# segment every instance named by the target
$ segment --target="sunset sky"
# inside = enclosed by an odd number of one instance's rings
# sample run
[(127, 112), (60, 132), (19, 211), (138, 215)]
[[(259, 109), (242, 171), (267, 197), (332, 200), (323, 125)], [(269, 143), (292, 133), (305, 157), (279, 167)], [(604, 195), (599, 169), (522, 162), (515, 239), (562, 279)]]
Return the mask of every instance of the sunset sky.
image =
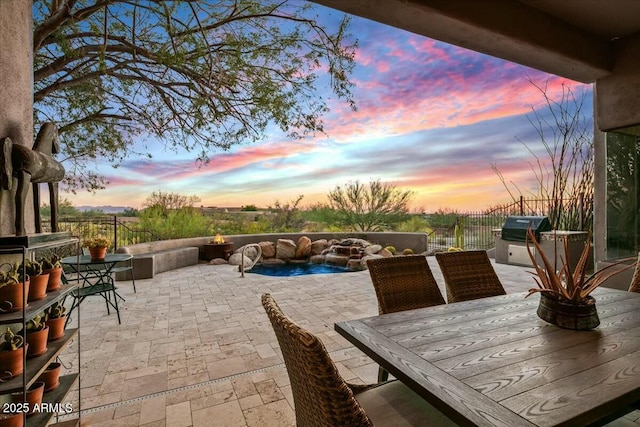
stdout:
[[(583, 113), (592, 116), (591, 87), (360, 18), (354, 16), (350, 29), (359, 44), (352, 78), (358, 111), (353, 113), (344, 102), (331, 102), (331, 112), (325, 116), (325, 135), (302, 141), (287, 140), (274, 131), (260, 143), (235, 146), (231, 151), (210, 152), (211, 163), (198, 169), (193, 153), (176, 153), (153, 149), (153, 159), (129, 158), (117, 170), (107, 165), (99, 169), (110, 182), (108, 189), (95, 193), (61, 194), (75, 205), (113, 205), (140, 208), (146, 197), (157, 190), (198, 196), (203, 206), (273, 205), (275, 201), (288, 202), (303, 194), (302, 206), (326, 200), (326, 194), (337, 185), (356, 180), (363, 182), (378, 179), (415, 192), (412, 209), (430, 212), (440, 208), (476, 210), (510, 200), (492, 167), (494, 163), (507, 179), (525, 187), (533, 178), (528, 164), (533, 158), (519, 139), (535, 150), (543, 150), (537, 135), (527, 116), (533, 108), (545, 108), (543, 95), (528, 80), (548, 86), (547, 93), (554, 99), (562, 93), (562, 84), (570, 85), (574, 91), (587, 90), (589, 103)], [(330, 27), (341, 18), (340, 12), (314, 5), (319, 21)]]

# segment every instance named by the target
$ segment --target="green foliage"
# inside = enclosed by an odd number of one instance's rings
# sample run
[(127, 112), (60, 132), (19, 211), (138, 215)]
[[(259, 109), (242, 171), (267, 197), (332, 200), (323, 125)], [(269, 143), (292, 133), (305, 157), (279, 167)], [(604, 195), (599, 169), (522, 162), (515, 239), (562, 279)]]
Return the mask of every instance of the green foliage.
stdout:
[(242, 206), (241, 210), (244, 211), (258, 211), (258, 209), (256, 205), (250, 204), (252, 205), (248, 205)]
[(13, 264), (9, 263), (4, 263), (0, 265), (0, 287), (8, 285), (20, 283), (20, 274), (18, 270), (18, 263)]
[(328, 195), (330, 207), (336, 211), (337, 216), (336, 220), (339, 225), (347, 226), (354, 231), (382, 231), (392, 229), (409, 218), (409, 204), (414, 192), (399, 189), (391, 183), (383, 183), (378, 180), (373, 180), (366, 184), (362, 184), (358, 181), (351, 182), (344, 186), (337, 185)]
[[(80, 216), (81, 212), (77, 208), (73, 206), (72, 202), (65, 198), (60, 200), (58, 204), (58, 212), (60, 217), (67, 216)], [(47, 204), (43, 204), (40, 209), (40, 213), (42, 218), (50, 218), (51, 214), (51, 207)]]
[(198, 209), (190, 207), (185, 207), (167, 212), (159, 206), (148, 208), (143, 211), (140, 216), (140, 227), (151, 230), (159, 240), (175, 239), (210, 235), (212, 231), (210, 226), (210, 222)]
[(134, 208), (127, 208), (121, 212), (120, 216), (127, 217), (138, 217), (139, 215), (139, 210)]
[(58, 301), (53, 304), (44, 311), (44, 318), (45, 322), (48, 320), (58, 318), (65, 316), (66, 311), (66, 307), (62, 303)]
[(41, 316), (40, 315), (36, 315), (31, 319), (27, 321), (26, 326), (27, 331), (29, 331), (34, 332), (43, 330), (46, 326)]
[(61, 257), (56, 254), (51, 254), (50, 256), (42, 258), (40, 261), (42, 265), (43, 270), (49, 270), (55, 268), (59, 268), (62, 266), (61, 263)]
[(347, 33), (349, 18), (345, 16), (331, 28), (319, 26), (314, 19), (314, 11), (309, 3), (265, 0), (134, 1), (126, 0), (85, 0), (81, 1), (33, 1), (34, 103), (36, 128), (44, 121), (56, 121), (60, 126), (62, 157), (68, 159), (67, 186), (94, 189), (104, 188), (105, 182), (91, 167), (97, 159), (116, 165), (133, 153), (135, 137), (143, 135), (150, 141), (176, 151), (182, 149), (196, 153), (200, 161), (208, 161), (208, 153), (240, 143), (261, 140), (269, 126), (276, 126), (291, 138), (301, 138), (324, 130), (322, 117), (327, 113), (331, 92), (354, 108), (349, 77), (354, 65), (356, 46)]
[(395, 255), (396, 253), (396, 248), (393, 246), (389, 246), (391, 245), (387, 246), (384, 249), (388, 250), (392, 255)]
[(464, 241), (464, 226), (460, 223), (455, 225), (454, 233), (455, 243), (455, 247), (459, 248), (464, 249), (465, 244)]
[(304, 196), (300, 195), (298, 198), (287, 203), (282, 204), (278, 201), (275, 202), (273, 207), (269, 206), (269, 213), (266, 218), (270, 232), (295, 232), (301, 230), (305, 222), (300, 213), (299, 204)]
[(195, 204), (200, 203), (201, 200), (198, 196), (194, 195), (187, 196), (176, 193), (163, 192), (160, 190), (153, 193), (145, 199), (144, 205), (146, 209), (150, 209), (154, 210), (154, 214), (160, 213), (161, 215), (166, 216), (172, 211), (176, 211), (188, 208), (192, 208)]
[[(24, 270), (26, 274), (30, 277), (41, 275), (43, 270), (41, 262), (36, 261), (32, 261), (26, 258), (24, 265)], [(21, 263), (18, 268), (18, 272), (21, 273), (23, 270), (23, 266)]]
[(432, 229), (429, 227), (429, 223), (422, 214), (418, 215), (413, 214), (410, 218), (405, 221), (401, 222), (395, 229), (395, 231), (404, 232), (420, 232), (431, 233)]
[(3, 339), (0, 345), (0, 351), (13, 351), (19, 349), (24, 343), (24, 338), (20, 335), (14, 333), (10, 327), (7, 327), (6, 332), (2, 335)]
[(101, 209), (96, 208), (92, 208), (84, 211), (80, 213), (80, 216), (84, 217), (88, 217), (92, 218), (106, 216), (105, 212)]
[(456, 210), (439, 208), (435, 213), (429, 214), (427, 220), (430, 227), (435, 228), (447, 228), (453, 226), (457, 221), (458, 216), (460, 215)]

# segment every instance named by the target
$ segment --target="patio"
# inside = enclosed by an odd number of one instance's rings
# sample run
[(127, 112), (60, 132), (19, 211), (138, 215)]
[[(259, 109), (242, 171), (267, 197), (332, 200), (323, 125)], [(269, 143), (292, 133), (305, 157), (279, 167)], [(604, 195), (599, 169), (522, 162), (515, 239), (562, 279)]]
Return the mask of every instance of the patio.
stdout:
[[(345, 378), (352, 382), (375, 382), (379, 367), (332, 330), (335, 322), (378, 314), (375, 294), (367, 271), (345, 274), (271, 277), (248, 273), (242, 279), (235, 266), (200, 265), (163, 273), (152, 279), (136, 281), (137, 293), (133, 293), (131, 282), (118, 282), (119, 291), (126, 300), (121, 306), (122, 325), (118, 326), (115, 314), (107, 316), (103, 300), (97, 297), (85, 300), (81, 310), (82, 426), (279, 426), (296, 425), (291, 390), (274, 334), (260, 303), (260, 294), (271, 292), (285, 312), (297, 322), (319, 335)], [(526, 268), (496, 263), (495, 268), (508, 293), (525, 291), (534, 284)], [(434, 257), (428, 257), (429, 263), (444, 295), (444, 282)], [(640, 426), (640, 410), (627, 415), (621, 425)], [(65, 364), (76, 363), (77, 351), (72, 346), (62, 359)], [(77, 396), (70, 396), (70, 401), (77, 405)]]

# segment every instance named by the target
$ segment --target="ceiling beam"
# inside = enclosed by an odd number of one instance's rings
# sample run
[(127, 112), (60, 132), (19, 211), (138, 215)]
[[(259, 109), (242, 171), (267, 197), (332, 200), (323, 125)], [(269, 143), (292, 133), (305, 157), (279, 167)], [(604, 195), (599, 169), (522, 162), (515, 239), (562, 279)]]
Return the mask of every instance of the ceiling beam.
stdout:
[(316, 3), (399, 28), (431, 38), (524, 65), (584, 83), (590, 83), (611, 73), (614, 61), (613, 42), (602, 39), (516, 0), (310, 0)]

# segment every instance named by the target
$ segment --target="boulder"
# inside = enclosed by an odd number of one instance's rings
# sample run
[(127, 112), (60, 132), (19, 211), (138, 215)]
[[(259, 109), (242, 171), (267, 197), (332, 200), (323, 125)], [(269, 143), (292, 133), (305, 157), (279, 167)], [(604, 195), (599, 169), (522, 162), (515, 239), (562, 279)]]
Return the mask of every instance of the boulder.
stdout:
[(325, 262), (325, 255), (318, 254), (316, 255), (312, 255), (309, 260), (310, 263), (315, 264), (324, 264)]
[(246, 244), (235, 251), (233, 252), (236, 254), (242, 254), (242, 253), (244, 249), (244, 255), (252, 260), (256, 259), (258, 255), (258, 249), (254, 246), (249, 246), (248, 248)]
[(385, 258), (393, 257), (393, 254), (389, 251), (388, 250), (383, 248), (376, 254), (380, 255)]
[(320, 240), (313, 241), (311, 244), (311, 255), (316, 255), (321, 254), (324, 250), (328, 248), (328, 243), (326, 239), (318, 239)]
[(298, 240), (296, 247), (295, 254), (295, 258), (308, 258), (311, 254), (311, 239), (306, 236), (301, 236)]
[(211, 265), (221, 265), (228, 264), (229, 262), (223, 258), (214, 258), (209, 261), (210, 266)]
[(258, 243), (262, 250), (263, 259), (264, 258), (274, 258), (276, 255), (276, 247), (274, 243), (270, 241), (264, 241)]
[(349, 260), (349, 256), (338, 255), (334, 254), (327, 254), (325, 257), (325, 263), (329, 265), (340, 266), (345, 268)]
[(364, 251), (365, 255), (376, 254), (381, 250), (382, 250), (382, 246), (377, 244), (373, 244), (364, 248)]
[(287, 239), (278, 239), (276, 245), (276, 257), (280, 259), (290, 259), (295, 257), (296, 251), (296, 244), (293, 240)]
[(362, 259), (349, 259), (346, 266), (349, 269), (355, 271), (361, 271), (367, 269), (366, 265), (363, 263)]
[(370, 255), (366, 255), (361, 259), (362, 263), (363, 269), (367, 269), (368, 268), (366, 262), (370, 259), (374, 259), (383, 258), (383, 256), (379, 254), (368, 254)]
[(253, 263), (253, 262), (250, 258), (245, 255), (243, 260), (243, 257), (241, 253), (233, 253), (229, 258), (228, 263), (232, 265), (237, 265), (239, 266), (242, 261), (244, 262), (244, 268), (249, 268)]

